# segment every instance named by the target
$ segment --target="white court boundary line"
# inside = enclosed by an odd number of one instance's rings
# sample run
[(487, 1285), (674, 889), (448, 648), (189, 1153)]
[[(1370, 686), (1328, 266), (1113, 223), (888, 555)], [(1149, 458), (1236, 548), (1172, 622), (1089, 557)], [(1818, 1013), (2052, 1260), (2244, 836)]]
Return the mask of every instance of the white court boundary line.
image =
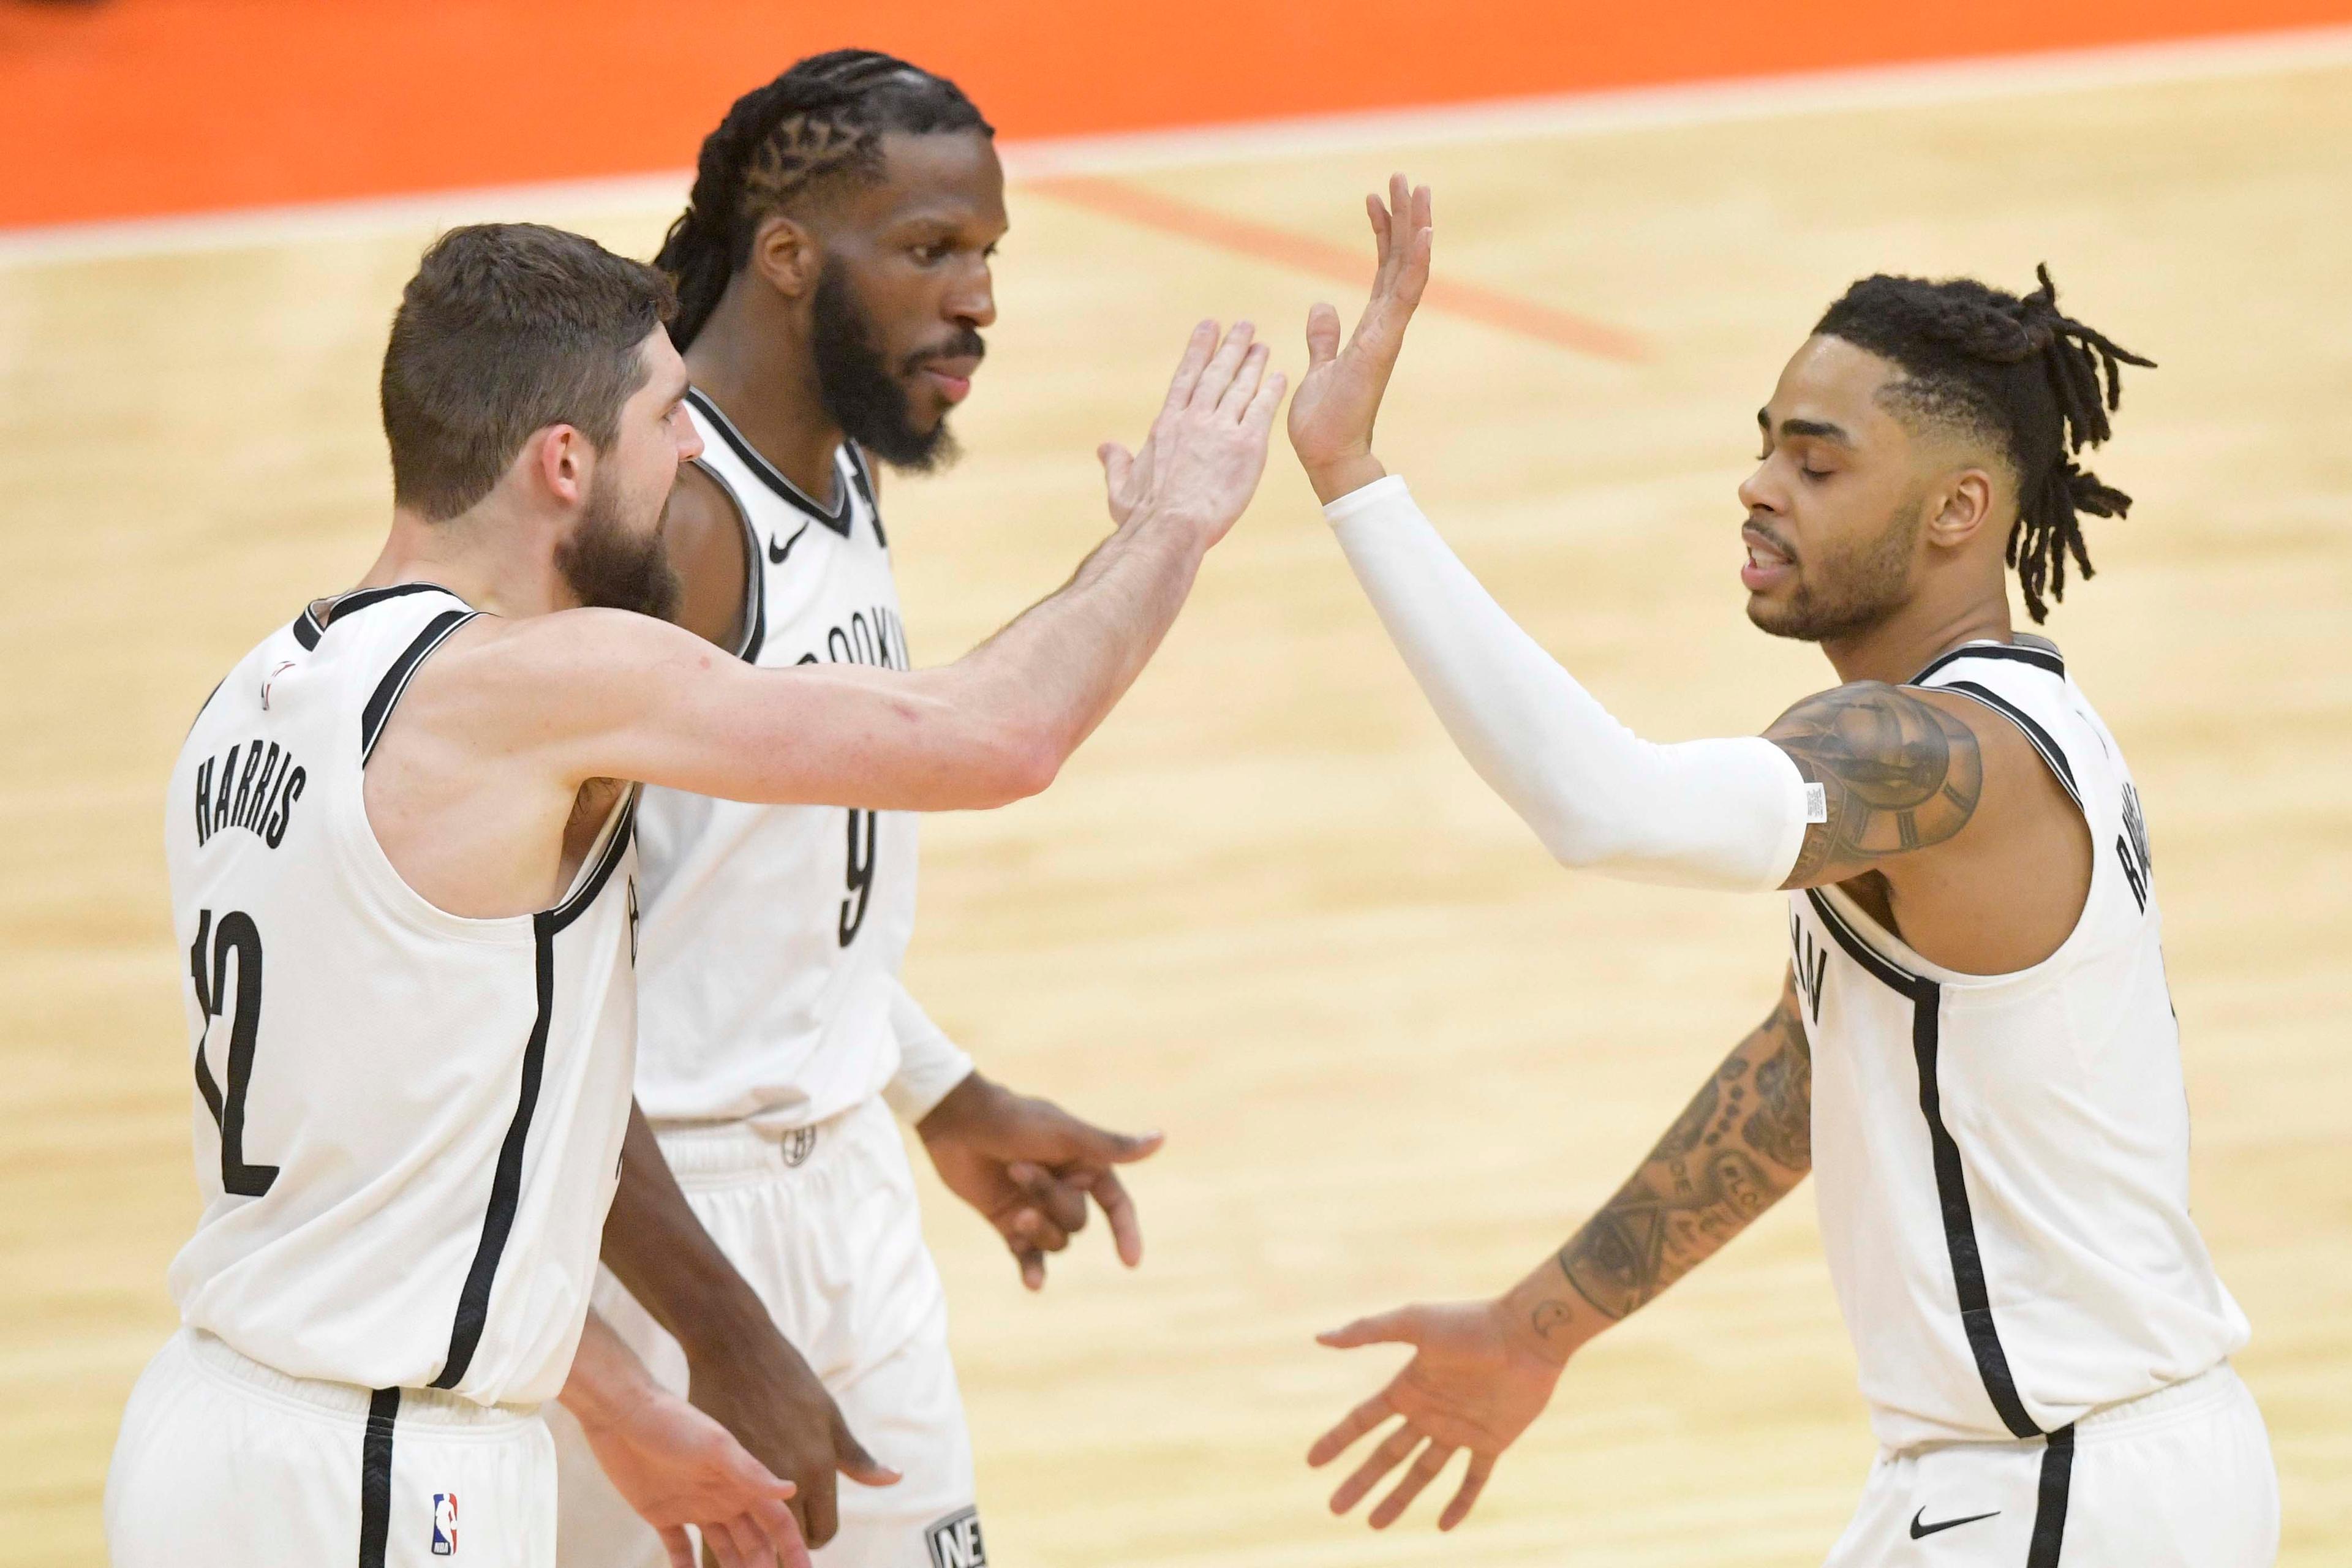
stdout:
[[(1587, 136), (1808, 114), (1929, 106), (2154, 84), (2316, 70), (2352, 65), (2352, 26), (1541, 97), (1466, 106), (1298, 118), (1172, 132), (1007, 142), (1003, 151), (1008, 175), (1016, 180), (1079, 174), (1115, 175), (1176, 167), (1499, 140)], [(0, 270), (88, 260), (248, 248), (308, 239), (341, 240), (534, 215), (576, 218), (682, 205), (691, 172), (520, 184), (161, 218), (0, 230)]]

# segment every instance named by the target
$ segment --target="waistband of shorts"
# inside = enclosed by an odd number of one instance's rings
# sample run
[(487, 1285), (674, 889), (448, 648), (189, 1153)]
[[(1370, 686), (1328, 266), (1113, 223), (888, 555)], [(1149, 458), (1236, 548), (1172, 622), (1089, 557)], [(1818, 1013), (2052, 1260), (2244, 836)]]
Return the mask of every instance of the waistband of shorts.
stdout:
[(656, 1131), (656, 1139), (674, 1175), (683, 1183), (765, 1177), (805, 1166), (819, 1150), (837, 1142), (857, 1118), (889, 1115), (879, 1097), (871, 1097), (818, 1122), (783, 1129), (747, 1121), (677, 1125)]
[[(367, 1420), (378, 1392), (360, 1385), (292, 1376), (252, 1359), (205, 1331), (183, 1327), (178, 1337), (193, 1360), (205, 1371), (272, 1398), (357, 1421)], [(540, 1407), (534, 1405), (484, 1405), (448, 1391), (426, 1388), (401, 1388), (395, 1420), (451, 1428), (471, 1428), (491, 1431), (516, 1427), (538, 1418)]]
[(2226, 1359), (2204, 1372), (2137, 1397), (2096, 1408), (2074, 1423), (2079, 1437), (2085, 1439), (2122, 1435), (2158, 1422), (2194, 1413), (2209, 1405), (2226, 1402), (2243, 1387), (2231, 1364)]

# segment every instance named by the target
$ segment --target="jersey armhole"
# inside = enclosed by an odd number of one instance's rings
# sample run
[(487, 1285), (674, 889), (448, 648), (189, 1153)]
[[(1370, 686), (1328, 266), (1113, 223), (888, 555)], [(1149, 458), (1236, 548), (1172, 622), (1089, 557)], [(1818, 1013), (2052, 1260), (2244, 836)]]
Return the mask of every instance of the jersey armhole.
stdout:
[(746, 662), (755, 662), (764, 642), (764, 573), (762, 563), (763, 546), (752, 527), (748, 510), (734, 487), (716, 466), (698, 457), (691, 460), (691, 466), (712, 483), (734, 512), (744, 556), (744, 593), (739, 611), (739, 628), (735, 646), (730, 651)]

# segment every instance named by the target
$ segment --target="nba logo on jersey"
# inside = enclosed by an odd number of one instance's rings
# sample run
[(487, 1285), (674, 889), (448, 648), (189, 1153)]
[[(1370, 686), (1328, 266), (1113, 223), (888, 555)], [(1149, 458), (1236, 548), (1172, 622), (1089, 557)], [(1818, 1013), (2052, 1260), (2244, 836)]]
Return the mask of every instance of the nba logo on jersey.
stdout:
[(457, 1500), (454, 1493), (439, 1493), (433, 1496), (433, 1517), (431, 1551), (434, 1555), (454, 1556), (457, 1540)]
[(932, 1525), (925, 1533), (934, 1568), (986, 1568), (987, 1559), (976, 1508), (968, 1508)]

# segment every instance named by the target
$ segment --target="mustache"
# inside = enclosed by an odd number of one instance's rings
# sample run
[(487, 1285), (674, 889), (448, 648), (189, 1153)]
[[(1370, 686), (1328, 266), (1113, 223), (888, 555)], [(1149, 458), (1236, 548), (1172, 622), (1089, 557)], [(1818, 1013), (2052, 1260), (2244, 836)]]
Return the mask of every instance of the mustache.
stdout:
[(941, 343), (930, 346), (909, 356), (903, 363), (904, 372), (910, 374), (933, 362), (963, 358), (983, 361), (987, 353), (985, 342), (976, 329), (965, 326)]
[(1756, 517), (1752, 515), (1745, 521), (1744, 528), (1762, 536), (1780, 553), (1793, 564), (1799, 560), (1798, 555), (1792, 545), (1778, 531), (1767, 526)]

